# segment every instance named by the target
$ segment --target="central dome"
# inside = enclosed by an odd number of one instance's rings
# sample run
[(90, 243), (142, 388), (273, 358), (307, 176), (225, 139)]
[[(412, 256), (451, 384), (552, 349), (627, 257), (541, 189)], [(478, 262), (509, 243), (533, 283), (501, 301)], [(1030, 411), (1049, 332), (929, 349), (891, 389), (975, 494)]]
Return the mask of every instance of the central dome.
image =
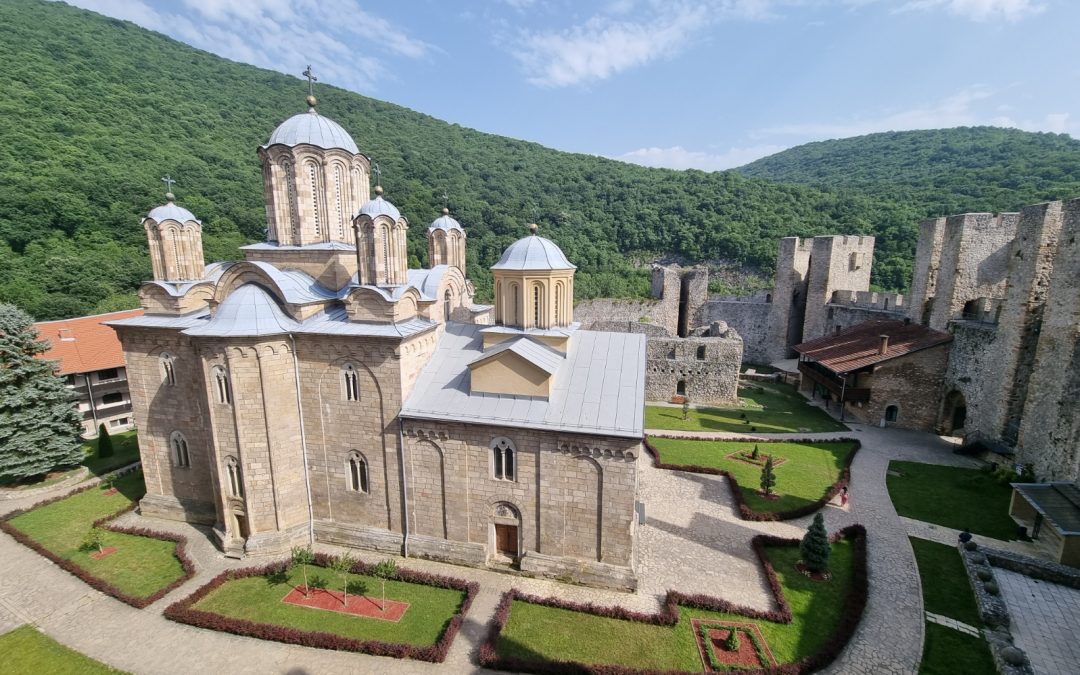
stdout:
[(351, 136), (339, 124), (328, 118), (320, 115), (312, 108), (308, 112), (297, 114), (287, 119), (276, 128), (264, 147), (268, 147), (279, 144), (290, 146), (307, 144), (326, 149), (341, 149), (354, 154), (360, 153)]
[(496, 270), (547, 270), (576, 269), (575, 265), (571, 264), (558, 246), (552, 241), (534, 234), (516, 241), (507, 248), (498, 262), (489, 269)]

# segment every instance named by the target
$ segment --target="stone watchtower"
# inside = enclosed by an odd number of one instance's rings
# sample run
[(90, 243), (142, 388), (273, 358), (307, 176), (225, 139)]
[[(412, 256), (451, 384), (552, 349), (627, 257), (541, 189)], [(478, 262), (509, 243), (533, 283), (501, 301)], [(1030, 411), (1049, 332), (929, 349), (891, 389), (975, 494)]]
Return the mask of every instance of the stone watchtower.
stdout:
[(537, 235), (537, 225), (531, 224), (531, 236), (520, 239), (507, 248), (499, 261), (491, 268), (495, 286), (495, 324), (523, 330), (565, 328), (573, 324), (573, 286), (575, 266), (569, 262), (558, 246), (549, 240)]
[(459, 222), (449, 215), (449, 208), (443, 208), (441, 216), (431, 223), (427, 231), (429, 264), (433, 268), (440, 265), (456, 267), (463, 273), (465, 272), (465, 243), (466, 235), (463, 228)]
[(200, 221), (188, 210), (176, 205), (174, 196), (170, 191), (166, 196), (167, 204), (155, 208), (141, 221), (147, 235), (154, 280), (170, 282), (192, 281), (202, 279), (204, 274), (204, 260)]

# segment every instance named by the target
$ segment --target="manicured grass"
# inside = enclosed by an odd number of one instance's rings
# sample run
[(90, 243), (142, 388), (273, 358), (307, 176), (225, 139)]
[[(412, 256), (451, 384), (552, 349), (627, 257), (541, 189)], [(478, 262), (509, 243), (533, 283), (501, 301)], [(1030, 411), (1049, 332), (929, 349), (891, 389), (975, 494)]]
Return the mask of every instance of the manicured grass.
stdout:
[(17, 673), (48, 673), (52, 675), (97, 675), (123, 673), (66, 647), (28, 625), (24, 625), (0, 636), (0, 652), (4, 672)]
[(985, 675), (997, 672), (987, 643), (980, 637), (971, 636), (941, 625), (926, 622), (924, 648), (919, 675)]
[(95, 475), (101, 475), (133, 463), (139, 460), (139, 450), (136, 431), (132, 430), (111, 435), (113, 447), (113, 455), (102, 459), (97, 453), (97, 439), (93, 439), (84, 444), (83, 448), (86, 458), (82, 463)]
[(656, 429), (698, 431), (719, 431), (739, 433), (782, 433), (842, 431), (848, 428), (835, 420), (822, 410), (809, 404), (793, 387), (780, 383), (761, 382), (739, 387), (739, 402), (737, 406), (724, 408), (690, 408), (688, 419), (683, 420), (681, 407), (659, 406), (645, 406), (645, 428)]
[(954, 547), (922, 539), (911, 537), (910, 541), (913, 548), (922, 582), (925, 609), (930, 612), (946, 616), (979, 628), (983, 626), (959, 551)]
[[(193, 609), (230, 617), (302, 630), (327, 632), (349, 638), (428, 646), (436, 643), (465, 598), (465, 592), (399, 581), (386, 581), (386, 598), (411, 604), (399, 622), (393, 622), (286, 604), (282, 600), (293, 588), (304, 585), (300, 567), (294, 567), (279, 575), (247, 577), (228, 581), (195, 604)], [(381, 598), (381, 582), (375, 577), (350, 574), (350, 595), (363, 594), (377, 601)], [(341, 577), (332, 571), (317, 567), (308, 567), (309, 580), (316, 586), (315, 579), (322, 578), (329, 590), (341, 592)]]
[[(658, 626), (515, 601), (496, 647), (499, 656), (506, 658), (568, 660), (588, 664), (615, 664), (640, 668), (671, 669), (701, 672), (702, 665), (690, 622), (691, 618), (711, 618), (747, 622), (746, 616), (681, 607), (679, 622), (673, 626)], [(793, 569), (799, 555), (798, 547), (768, 547), (766, 551), (775, 568), (794, 617), (791, 624), (756, 621), (769, 647), (780, 663), (792, 662), (819, 651), (837, 626), (844, 601), (852, 582), (853, 544), (844, 539), (833, 545), (830, 565), (834, 575), (830, 582), (814, 582)]]
[(756, 511), (769, 512), (790, 510), (819, 500), (839, 478), (850, 454), (855, 450), (856, 444), (849, 442), (791, 443), (757, 443), (761, 456), (770, 454), (787, 459), (784, 463), (774, 468), (776, 483), (774, 490), (780, 497), (775, 500), (767, 500), (759, 496), (761, 467), (726, 457), (732, 453), (752, 450), (755, 444), (749, 441), (704, 441), (650, 437), (649, 442), (658, 449), (664, 464), (703, 466), (726, 470), (735, 476), (747, 506)]
[(92, 559), (89, 552), (80, 550), (80, 545), (94, 521), (121, 511), (146, 493), (142, 474), (138, 472), (119, 478), (114, 485), (119, 492), (109, 496), (98, 486), (15, 517), (8, 523), (59, 557), (68, 559), (91, 574), (136, 597), (146, 597), (184, 575), (184, 570), (175, 555), (175, 542), (105, 531), (102, 545), (117, 547), (116, 552), (99, 560)]
[(900, 475), (887, 475), (887, 485), (891, 499), (899, 515), (959, 530), (968, 527), (974, 533), (1002, 540), (1015, 540), (1018, 526), (1008, 514), (1012, 488), (997, 482), (992, 476), (977, 469), (898, 461), (891, 461), (888, 469)]

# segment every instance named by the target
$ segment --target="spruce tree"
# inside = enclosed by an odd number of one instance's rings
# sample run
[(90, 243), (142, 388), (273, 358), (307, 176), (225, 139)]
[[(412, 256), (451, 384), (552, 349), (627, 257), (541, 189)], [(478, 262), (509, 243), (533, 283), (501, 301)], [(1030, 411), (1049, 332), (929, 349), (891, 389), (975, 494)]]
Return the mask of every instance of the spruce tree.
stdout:
[(74, 466), (82, 461), (80, 416), (73, 404), (72, 394), (55, 372), (56, 363), (35, 357), (47, 350), (47, 342), (39, 340), (29, 315), (13, 305), (0, 303), (0, 481), (24, 480), (42, 475), (56, 468)]
[(776, 484), (776, 477), (774, 472), (772, 456), (769, 454), (761, 471), (760, 486), (765, 495), (771, 495), (773, 486)]
[(104, 423), (99, 425), (97, 447), (97, 454), (100, 459), (113, 456), (113, 445), (111, 437)]
[(800, 543), (800, 553), (802, 561), (808, 570), (814, 572), (823, 572), (827, 570), (830, 553), (830, 547), (822, 513), (818, 512)]

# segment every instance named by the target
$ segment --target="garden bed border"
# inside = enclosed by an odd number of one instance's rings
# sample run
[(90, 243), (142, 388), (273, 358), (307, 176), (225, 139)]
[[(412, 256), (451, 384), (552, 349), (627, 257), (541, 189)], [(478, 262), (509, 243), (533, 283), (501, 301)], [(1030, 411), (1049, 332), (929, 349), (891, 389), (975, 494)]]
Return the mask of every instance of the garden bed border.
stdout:
[[(76, 489), (36, 503), (29, 507), (13, 511), (0, 518), (0, 529), (21, 544), (29, 548), (98, 591), (136, 608), (141, 609), (157, 601), (190, 579), (195, 573), (195, 565), (186, 552), (187, 539), (182, 535), (147, 528), (110, 525), (110, 522), (134, 510), (138, 504), (136, 500), (126, 507), (114, 513), (95, 520), (91, 526), (117, 533), (175, 542), (174, 555), (180, 563), (184, 574), (147, 597), (137, 597), (127, 593), (69, 560), (56, 555), (14, 526), (9, 521), (28, 512), (44, 507), (100, 486), (105, 477), (99, 477)], [(117, 477), (139, 469), (136, 463), (105, 476)]]
[[(775, 570), (765, 551), (768, 546), (799, 546), (800, 540), (760, 534), (752, 538), (752, 546), (764, 570), (778, 609), (765, 611), (738, 605), (724, 599), (701, 594), (687, 594), (668, 589), (659, 613), (640, 612), (620, 607), (573, 602), (553, 597), (540, 597), (524, 593), (512, 588), (503, 594), (490, 623), (487, 637), (479, 649), (479, 665), (490, 669), (549, 675), (665, 675), (682, 671), (646, 669), (610, 664), (585, 664), (573, 661), (533, 660), (500, 657), (495, 647), (508, 620), (514, 600), (605, 617), (662, 626), (672, 626), (679, 622), (679, 606), (735, 614), (752, 619), (787, 624), (794, 618)], [(838, 625), (819, 651), (796, 662), (764, 668), (738, 671), (747, 675), (799, 675), (820, 669), (834, 661), (846, 646), (861, 620), (868, 597), (868, 577), (865, 527), (853, 523), (830, 536), (831, 543), (846, 538), (854, 543), (852, 586), (845, 598)]]
[[(443, 662), (479, 589), (479, 584), (454, 577), (423, 572), (399, 567), (391, 579), (415, 584), (463, 591), (465, 596), (460, 607), (450, 620), (439, 639), (432, 645), (426, 646), (349, 638), (332, 633), (305, 630), (272, 624), (228, 617), (216, 613), (193, 609), (194, 605), (228, 581), (283, 572), (293, 566), (291, 561), (285, 560), (257, 566), (222, 572), (190, 595), (165, 608), (164, 615), (167, 619), (201, 628), (248, 637), (316, 648), (365, 653), (370, 655), (412, 659), (437, 663)], [(372, 575), (377, 564), (357, 561), (349, 571), (354, 574)], [(333, 556), (316, 552), (314, 565), (327, 568)]]
[[(838, 478), (826, 491), (820, 499), (810, 504), (782, 511), (771, 512), (754, 510), (746, 504), (735, 476), (725, 469), (695, 465), (671, 464), (663, 462), (660, 451), (651, 442), (647, 435), (643, 441), (644, 446), (653, 458), (655, 467), (659, 469), (713, 475), (720, 475), (726, 477), (740, 517), (744, 520), (753, 521), (778, 521), (799, 518), (816, 512), (834, 499), (850, 482), (850, 467), (856, 455), (861, 448), (861, 440), (854, 438), (844, 438), (827, 440), (815, 439), (754, 439), (752, 443), (779, 443), (800, 444), (833, 443), (853, 443), (854, 448), (846, 460)], [(739, 439), (708, 439), (690, 436), (664, 435), (657, 438), (676, 440), (691, 440), (701, 442), (744, 442)]]

